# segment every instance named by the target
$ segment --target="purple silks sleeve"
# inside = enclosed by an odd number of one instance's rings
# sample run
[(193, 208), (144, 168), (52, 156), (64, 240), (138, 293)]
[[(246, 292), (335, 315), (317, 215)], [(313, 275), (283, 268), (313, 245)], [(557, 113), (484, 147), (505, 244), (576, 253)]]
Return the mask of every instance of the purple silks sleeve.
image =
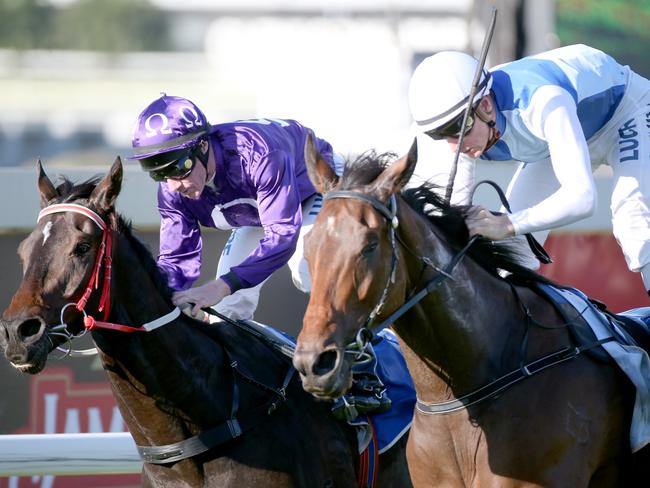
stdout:
[(160, 269), (167, 275), (169, 286), (174, 290), (183, 290), (189, 288), (198, 278), (200, 274), (202, 244), (200, 226), (193, 214), (185, 209), (183, 200), (180, 196), (161, 191), (162, 183), (158, 190), (158, 208), (161, 216), (160, 237), (160, 250), (157, 262)]

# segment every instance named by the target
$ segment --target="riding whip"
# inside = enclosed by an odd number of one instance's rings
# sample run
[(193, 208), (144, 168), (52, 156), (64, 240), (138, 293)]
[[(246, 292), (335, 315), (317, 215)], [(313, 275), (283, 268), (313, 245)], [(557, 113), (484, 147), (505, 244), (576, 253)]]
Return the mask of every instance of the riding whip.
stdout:
[(492, 9), (492, 17), (484, 38), (479, 60), (470, 92), (467, 105), (464, 112), (459, 139), (447, 186), (445, 198), (446, 203), (450, 204), (460, 154), (465, 133), (465, 128), (467, 124), (467, 120), (472, 109), (473, 99), (476, 94), (491, 41), (496, 21), (497, 10), (494, 6)]

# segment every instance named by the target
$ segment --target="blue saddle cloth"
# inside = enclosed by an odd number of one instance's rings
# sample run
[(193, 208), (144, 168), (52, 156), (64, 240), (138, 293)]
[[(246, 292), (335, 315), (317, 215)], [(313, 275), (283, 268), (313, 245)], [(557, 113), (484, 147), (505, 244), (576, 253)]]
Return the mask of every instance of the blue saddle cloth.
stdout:
[[(391, 399), (392, 405), (388, 411), (376, 414), (366, 415), (361, 415), (347, 423), (358, 428), (359, 451), (363, 451), (371, 441), (375, 442), (379, 455), (392, 447), (410, 428), (414, 411), (416, 399), (415, 388), (395, 334), (391, 329), (386, 328), (375, 334), (375, 338), (372, 343), (377, 360), (376, 372), (386, 388), (386, 394)], [(372, 436), (372, 430), (369, 425), (370, 421), (374, 430), (374, 440)]]
[(376, 372), (386, 388), (388, 396), (392, 402), (392, 406), (388, 411), (370, 416), (375, 430), (379, 454), (383, 453), (395, 444), (408, 430), (411, 426), (416, 399), (415, 388), (396, 336), (392, 329), (384, 329), (375, 334), (380, 340), (372, 343), (378, 360)]
[[(368, 427), (370, 416), (376, 437), (377, 449), (380, 454), (386, 451), (406, 433), (411, 425), (416, 399), (415, 388), (395, 334), (391, 329), (386, 328), (376, 333), (373, 342), (373, 346), (377, 360), (376, 372), (386, 388), (387, 394), (392, 402), (391, 408), (385, 412), (368, 416), (362, 414), (349, 424), (361, 429), (365, 429), (366, 436), (359, 436), (360, 452), (370, 443), (370, 431)], [(242, 322), (263, 335), (279, 350), (291, 358), (295, 349), (296, 340), (291, 336), (272, 327), (251, 320), (247, 320)]]
[[(582, 318), (587, 323), (593, 334), (594, 340), (617, 339), (604, 342), (602, 348), (628, 377), (636, 388), (636, 395), (634, 408), (632, 415), (630, 433), (630, 445), (633, 453), (650, 444), (650, 358), (647, 352), (643, 350), (614, 317), (598, 308), (580, 291), (572, 288), (558, 287), (544, 284), (540, 285), (556, 305), (573, 307), (573, 311), (569, 315), (572, 320), (566, 321), (567, 325), (571, 322), (578, 322), (577, 318)], [(622, 315), (645, 326), (648, 316), (648, 309), (640, 308), (616, 315), (619, 319)]]

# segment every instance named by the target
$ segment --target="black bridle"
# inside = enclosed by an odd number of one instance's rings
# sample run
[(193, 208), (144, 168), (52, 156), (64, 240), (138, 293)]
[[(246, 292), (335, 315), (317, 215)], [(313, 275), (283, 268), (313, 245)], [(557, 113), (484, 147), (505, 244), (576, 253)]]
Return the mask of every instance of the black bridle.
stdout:
[(372, 337), (371, 327), (381, 329), (391, 324), (414, 306), (427, 295), (440, 285), (448, 278), (452, 278), (452, 272), (467, 253), (472, 244), (477, 240), (477, 236), (472, 237), (462, 249), (454, 255), (448, 264), (443, 268), (437, 267), (429, 258), (418, 256), (425, 265), (434, 269), (438, 273), (424, 287), (409, 297), (404, 304), (392, 313), (378, 325), (373, 325), (374, 320), (380, 313), (388, 296), (390, 285), (394, 283), (397, 266), (397, 240), (408, 249), (396, 231), (399, 225), (399, 221), (397, 217), (397, 200), (394, 194), (390, 197), (388, 206), (377, 199), (357, 191), (331, 191), (324, 195), (324, 201), (332, 199), (350, 199), (359, 200), (369, 204), (385, 218), (389, 225), (389, 235), (391, 246), (391, 270), (389, 274), (381, 296), (377, 304), (370, 313), (358, 332), (354, 341), (346, 346), (345, 353), (355, 355), (354, 362), (365, 361), (366, 351)]
[[(444, 268), (439, 268), (427, 257), (417, 256), (425, 265), (434, 269), (437, 273), (424, 287), (410, 296), (405, 303), (376, 326), (371, 325), (387, 299), (389, 286), (393, 282), (397, 264), (397, 241), (401, 242), (406, 249), (410, 250), (396, 232), (399, 222), (397, 216), (397, 198), (392, 194), (388, 206), (377, 199), (357, 191), (332, 191), (324, 195), (324, 200), (335, 199), (353, 199), (368, 203), (386, 219), (389, 225), (390, 240), (392, 249), (391, 270), (379, 302), (372, 311), (357, 334), (355, 340), (346, 346), (345, 353), (354, 355), (356, 363), (365, 354), (372, 336), (371, 327), (380, 329), (393, 323), (448, 278), (453, 279), (452, 273), (479, 236), (473, 236), (462, 249), (455, 254)], [(550, 367), (575, 358), (583, 352), (613, 340), (613, 336), (578, 346), (570, 346), (525, 363), (523, 358), (519, 367), (461, 397), (448, 401), (436, 403), (426, 402), (417, 399), (416, 407), (418, 411), (427, 414), (443, 414), (457, 411), (493, 397), (502, 391), (527, 378)], [(522, 303), (525, 316), (528, 324), (535, 322), (529, 311)], [(544, 255), (538, 255), (537, 250), (532, 248), (537, 257), (542, 259)], [(513, 286), (513, 291), (519, 302), (522, 302)], [(524, 346), (527, 341), (527, 335), (524, 340)], [(505, 197), (500, 194), (503, 202)]]

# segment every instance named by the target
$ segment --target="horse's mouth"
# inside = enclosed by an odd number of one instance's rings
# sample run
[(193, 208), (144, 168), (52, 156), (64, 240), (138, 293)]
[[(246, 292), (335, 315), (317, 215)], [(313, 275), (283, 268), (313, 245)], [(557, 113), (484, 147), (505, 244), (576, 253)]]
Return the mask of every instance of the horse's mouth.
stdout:
[(46, 364), (46, 359), (41, 361), (32, 363), (22, 364), (10, 363), (13, 367), (22, 373), (27, 374), (34, 375), (40, 373), (44, 368)]
[(301, 376), (303, 387), (306, 391), (318, 399), (327, 401), (336, 399), (340, 397), (349, 390), (352, 384), (352, 376), (349, 371), (345, 374), (339, 371), (339, 374), (323, 377), (313, 376)]
[(9, 359), (10, 364), (16, 369), (22, 373), (29, 374), (37, 374), (43, 370), (47, 362), (47, 358), (50, 351), (40, 343), (37, 350), (31, 350), (26, 358), (22, 359), (15, 359), (13, 360)]
[(39, 373), (45, 368), (49, 354), (63, 341), (56, 337), (52, 337), (46, 333), (37, 341), (28, 345), (22, 344), (13, 344), (10, 340), (5, 350), (5, 356), (12, 367), (25, 374), (35, 374)]

